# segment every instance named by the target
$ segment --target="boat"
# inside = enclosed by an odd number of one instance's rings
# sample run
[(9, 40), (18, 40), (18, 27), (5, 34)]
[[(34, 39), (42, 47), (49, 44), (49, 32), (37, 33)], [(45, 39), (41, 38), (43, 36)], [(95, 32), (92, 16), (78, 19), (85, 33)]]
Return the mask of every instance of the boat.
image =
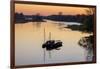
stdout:
[(64, 46), (62, 45), (62, 41), (61, 40), (57, 40), (51, 39), (51, 32), (49, 32), (49, 39), (47, 40), (45, 40), (46, 38), (45, 29), (44, 27), (44, 41), (42, 45), (43, 51), (44, 49), (44, 58), (43, 56), (44, 60), (44, 64), (46, 63), (45, 60), (46, 61), (45, 57), (46, 59), (46, 52), (47, 50), (49, 54), (49, 58), (51, 58), (51, 51), (54, 50), (60, 50), (60, 47)]
[(49, 40), (45, 42), (42, 46), (42, 48), (46, 48), (47, 52), (48, 51), (56, 49), (54, 50), (60, 50), (61, 45), (62, 47), (62, 42), (59, 40)]

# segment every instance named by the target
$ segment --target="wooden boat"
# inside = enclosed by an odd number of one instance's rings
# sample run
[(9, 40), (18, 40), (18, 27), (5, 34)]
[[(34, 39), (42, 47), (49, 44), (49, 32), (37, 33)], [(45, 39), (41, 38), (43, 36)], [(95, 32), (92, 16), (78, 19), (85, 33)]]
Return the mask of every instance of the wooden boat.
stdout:
[(49, 54), (49, 58), (51, 58), (51, 51), (55, 49), (56, 50), (60, 50), (61, 45), (62, 47), (62, 42), (59, 40), (51, 40), (51, 32), (49, 32), (49, 39), (47, 41), (45, 40), (46, 36), (45, 31), (45, 27), (44, 30), (44, 44), (43, 42), (42, 47), (44, 51), (44, 65), (46, 60), (45, 57), (46, 59), (46, 50), (47, 50)]
[(45, 42), (42, 46), (42, 48), (47, 48), (45, 49), (49, 51), (55, 49), (56, 50), (60, 50), (61, 45), (62, 47), (62, 42), (59, 40), (49, 40)]

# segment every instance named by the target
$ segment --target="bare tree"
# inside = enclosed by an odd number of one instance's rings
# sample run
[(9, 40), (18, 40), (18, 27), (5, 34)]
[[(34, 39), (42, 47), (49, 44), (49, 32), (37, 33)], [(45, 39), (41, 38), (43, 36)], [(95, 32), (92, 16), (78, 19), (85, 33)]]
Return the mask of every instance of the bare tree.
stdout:
[(90, 8), (86, 10), (87, 15), (93, 15), (95, 11), (95, 9), (94, 8)]

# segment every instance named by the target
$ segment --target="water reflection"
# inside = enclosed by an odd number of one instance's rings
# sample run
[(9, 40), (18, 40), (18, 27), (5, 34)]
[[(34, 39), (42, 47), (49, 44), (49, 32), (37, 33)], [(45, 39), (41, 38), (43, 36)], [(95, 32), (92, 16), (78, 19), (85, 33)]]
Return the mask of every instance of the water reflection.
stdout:
[[(67, 22), (66, 24), (64, 23), (61, 25), (60, 25), (55, 21), (46, 20), (45, 22), (38, 22), (40, 23), (34, 22), (30, 22), (22, 24), (21, 23), (15, 24), (15, 57), (16, 65), (21, 65), (38, 64), (44, 64), (44, 48), (43, 50), (42, 45), (44, 42), (44, 33), (43, 31), (45, 27), (45, 36), (46, 34), (45, 40), (48, 41), (49, 37), (49, 32), (53, 33), (52, 34), (51, 40), (61, 40), (63, 43), (63, 45), (60, 50), (53, 50), (49, 52), (45, 52), (45, 62), (46, 64), (55, 63), (73, 62), (87, 61), (86, 56), (87, 58), (87, 53), (85, 49), (79, 46), (77, 42), (83, 37), (90, 35), (91, 34), (85, 33), (82, 34), (82, 33), (78, 31), (73, 31), (67, 28), (62, 28), (65, 26), (71, 23)], [(51, 55), (51, 59), (50, 57)]]
[(37, 29), (41, 28), (41, 22), (32, 22), (34, 28), (34, 24), (35, 25)]
[(89, 35), (91, 36), (86, 36), (81, 38), (78, 43), (79, 45), (85, 49), (86, 49), (87, 55), (86, 59), (88, 60), (86, 61), (92, 61), (93, 59), (93, 35)]

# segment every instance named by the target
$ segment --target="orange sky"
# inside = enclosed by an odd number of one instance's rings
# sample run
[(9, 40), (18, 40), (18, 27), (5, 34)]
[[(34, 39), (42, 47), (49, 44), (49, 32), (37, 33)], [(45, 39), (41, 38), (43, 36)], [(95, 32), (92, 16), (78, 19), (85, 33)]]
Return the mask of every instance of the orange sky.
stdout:
[(57, 14), (60, 12), (63, 12), (63, 14), (68, 15), (73, 15), (82, 14), (86, 14), (86, 11), (85, 10), (89, 8), (75, 7), (70, 7), (64, 6), (66, 7), (62, 6), (57, 6), (43, 5), (39, 5), (25, 4), (15, 4), (15, 12), (21, 12), (27, 15), (33, 15), (39, 13), (42, 15), (46, 15)]

